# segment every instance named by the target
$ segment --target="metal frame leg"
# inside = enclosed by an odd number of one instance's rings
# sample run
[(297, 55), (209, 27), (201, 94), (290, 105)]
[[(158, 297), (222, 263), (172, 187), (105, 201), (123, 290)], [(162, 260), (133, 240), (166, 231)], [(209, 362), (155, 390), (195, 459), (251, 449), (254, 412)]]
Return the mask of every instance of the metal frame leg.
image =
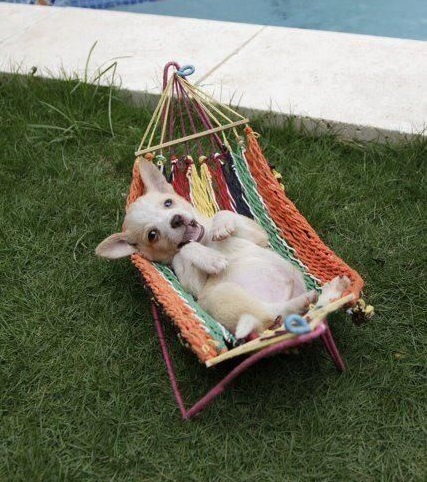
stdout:
[(345, 370), (345, 365), (333, 338), (331, 331), (325, 320), (325, 326), (326, 328), (324, 332), (321, 336), (321, 339), (325, 347), (339, 371), (344, 372)]
[(204, 396), (189, 409), (185, 408), (175, 373), (172, 361), (170, 357), (158, 311), (154, 303), (152, 303), (152, 311), (158, 336), (165, 361), (170, 381), (175, 398), (183, 419), (188, 420), (196, 415), (213, 402), (216, 397), (225, 391), (232, 381), (248, 368), (262, 359), (283, 351), (309, 342), (316, 338), (320, 337), (333, 360), (339, 370), (344, 371), (344, 364), (336, 346), (329, 328), (326, 321), (318, 326), (311, 332), (293, 339), (280, 342), (275, 345), (269, 346), (245, 359), (238, 365)]

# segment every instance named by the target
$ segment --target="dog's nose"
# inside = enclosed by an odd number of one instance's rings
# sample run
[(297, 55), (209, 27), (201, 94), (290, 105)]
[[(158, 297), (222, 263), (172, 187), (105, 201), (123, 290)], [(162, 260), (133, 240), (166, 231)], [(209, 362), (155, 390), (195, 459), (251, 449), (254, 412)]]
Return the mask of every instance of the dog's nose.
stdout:
[(184, 220), (183, 217), (177, 214), (175, 214), (172, 218), (170, 224), (173, 229), (177, 228), (183, 225), (184, 224)]

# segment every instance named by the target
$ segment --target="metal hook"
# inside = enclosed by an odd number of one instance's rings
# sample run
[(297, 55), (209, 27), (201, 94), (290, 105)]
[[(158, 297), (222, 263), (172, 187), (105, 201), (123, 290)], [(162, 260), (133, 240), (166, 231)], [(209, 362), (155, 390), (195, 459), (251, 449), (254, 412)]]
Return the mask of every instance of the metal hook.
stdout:
[(186, 66), (182, 66), (177, 72), (177, 76), (178, 75), (182, 77), (186, 77), (193, 74), (195, 70), (195, 67), (192, 65), (184, 65)]
[(297, 314), (293, 314), (286, 317), (284, 324), (285, 329), (290, 332), (297, 335), (308, 333), (311, 331), (310, 325), (308, 323), (306, 319)]

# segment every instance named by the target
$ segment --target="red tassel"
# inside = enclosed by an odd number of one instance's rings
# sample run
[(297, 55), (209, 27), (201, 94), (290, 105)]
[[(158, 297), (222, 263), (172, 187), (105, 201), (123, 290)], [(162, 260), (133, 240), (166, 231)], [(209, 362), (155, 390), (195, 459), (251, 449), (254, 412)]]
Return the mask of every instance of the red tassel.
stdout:
[(189, 183), (187, 176), (188, 165), (185, 158), (178, 159), (175, 155), (171, 158), (172, 172), (172, 185), (175, 191), (189, 202), (191, 202), (190, 196), (190, 192)]
[(216, 197), (217, 203), (221, 209), (228, 210), (236, 212), (236, 207), (234, 201), (228, 188), (227, 183), (222, 170), (221, 164), (220, 155), (216, 154), (209, 159), (208, 166), (212, 179), (212, 183)]

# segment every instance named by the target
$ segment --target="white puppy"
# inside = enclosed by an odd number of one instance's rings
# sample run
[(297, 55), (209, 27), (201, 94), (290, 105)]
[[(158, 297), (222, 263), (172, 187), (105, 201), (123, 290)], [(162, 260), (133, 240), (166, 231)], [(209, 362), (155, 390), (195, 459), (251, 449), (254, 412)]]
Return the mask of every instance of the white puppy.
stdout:
[[(301, 272), (269, 248), (267, 234), (254, 220), (229, 211), (220, 211), (211, 220), (205, 217), (183, 198), (176, 194), (164, 177), (152, 163), (142, 160), (139, 165), (146, 192), (131, 205), (126, 214), (122, 232), (111, 235), (98, 245), (96, 255), (113, 259), (138, 253), (150, 260), (171, 264), (184, 289), (195, 296), (201, 306), (219, 322), (236, 334), (236, 338), (245, 338), (254, 330), (260, 333), (273, 324), (279, 315), (283, 318), (290, 314), (306, 312), (310, 303), (316, 302), (318, 298), (316, 291), (307, 292)], [(339, 298), (351, 282), (345, 277), (338, 277), (324, 286), (318, 303), (325, 304), (332, 299)]]

